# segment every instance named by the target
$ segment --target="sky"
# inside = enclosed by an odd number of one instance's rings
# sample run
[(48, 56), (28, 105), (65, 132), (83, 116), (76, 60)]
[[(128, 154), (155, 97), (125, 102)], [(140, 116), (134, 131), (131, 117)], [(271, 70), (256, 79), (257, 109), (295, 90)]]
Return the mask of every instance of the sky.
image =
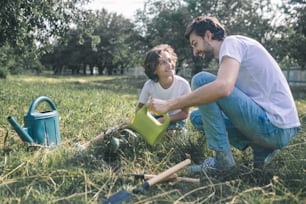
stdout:
[(94, 10), (99, 10), (103, 8), (104, 8), (109, 12), (115, 12), (122, 15), (127, 18), (133, 19), (133, 17), (135, 14), (137, 9), (143, 9), (144, 4), (145, 0), (92, 0), (92, 4), (91, 2), (87, 7)]

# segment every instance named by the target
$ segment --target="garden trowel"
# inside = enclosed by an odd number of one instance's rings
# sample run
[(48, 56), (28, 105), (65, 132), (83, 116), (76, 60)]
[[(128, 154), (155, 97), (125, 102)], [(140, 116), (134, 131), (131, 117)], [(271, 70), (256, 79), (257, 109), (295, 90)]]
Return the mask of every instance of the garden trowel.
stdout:
[(124, 189), (111, 196), (110, 198), (104, 201), (104, 204), (120, 204), (125, 201), (126, 201), (132, 197), (134, 195), (132, 193), (133, 193), (136, 194), (141, 192), (145, 189), (147, 189), (151, 186), (161, 181), (175, 173), (181, 169), (185, 167), (191, 163), (191, 159), (187, 159), (181, 162), (161, 173), (146, 181), (139, 186), (133, 189), (133, 191), (131, 193)]

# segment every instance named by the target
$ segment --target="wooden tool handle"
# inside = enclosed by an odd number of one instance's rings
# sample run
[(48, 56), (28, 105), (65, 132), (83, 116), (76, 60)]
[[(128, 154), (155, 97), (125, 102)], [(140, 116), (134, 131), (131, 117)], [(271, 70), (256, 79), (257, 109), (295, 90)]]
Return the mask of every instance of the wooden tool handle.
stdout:
[(150, 179), (145, 182), (140, 186), (137, 188), (133, 189), (133, 193), (138, 193), (151, 186), (165, 179), (191, 163), (191, 160), (189, 159), (187, 159), (183, 161), (170, 168), (163, 172)]
[[(168, 177), (160, 181), (160, 182), (175, 181), (181, 181), (195, 183), (200, 183), (200, 179), (196, 178), (182, 177), (177, 176), (177, 174), (173, 174)], [(152, 178), (156, 176), (157, 175), (148, 174), (144, 174), (144, 179), (147, 180)]]
[(148, 180), (147, 182), (149, 186), (151, 186), (159, 182), (175, 173), (181, 169), (185, 167), (191, 163), (191, 160), (189, 159), (187, 159), (179, 163), (165, 171)]
[(200, 183), (200, 179), (199, 178), (195, 178), (183, 177), (177, 177), (176, 181), (177, 179), (177, 181), (181, 181), (195, 183)]
[[(174, 180), (178, 178), (178, 175), (176, 174), (171, 174), (170, 176), (165, 178), (166, 179), (164, 179), (159, 182), (164, 182)], [(154, 178), (152, 177), (156, 177), (156, 175), (152, 174), (144, 174), (144, 180), (148, 180)]]
[(119, 124), (109, 128), (103, 133), (102, 134), (108, 135), (114, 132), (116, 132), (125, 127), (129, 125), (127, 124), (130, 124), (130, 121), (128, 120), (125, 121)]

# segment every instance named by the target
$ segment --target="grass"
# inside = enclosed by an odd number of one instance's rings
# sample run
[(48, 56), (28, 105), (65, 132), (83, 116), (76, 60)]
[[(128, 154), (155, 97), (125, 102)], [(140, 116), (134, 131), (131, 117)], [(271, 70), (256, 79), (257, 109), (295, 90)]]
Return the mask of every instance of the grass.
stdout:
[[(85, 153), (77, 153), (74, 143), (78, 141), (85, 142), (101, 132), (125, 120), (133, 117), (139, 93), (145, 78), (122, 77), (80, 77), (14, 76), (0, 82), (0, 108), (2, 115), (0, 119), (0, 203), (102, 203), (106, 198), (122, 189), (130, 191), (141, 182), (122, 175), (128, 173), (142, 173), (157, 174), (187, 158), (191, 158), (194, 163), (199, 163), (212, 154), (207, 148), (204, 137), (187, 123), (188, 137), (184, 139), (177, 137), (164, 137), (162, 142), (153, 147), (146, 144), (142, 138), (125, 134), (129, 142), (121, 145), (118, 153), (112, 153), (104, 146), (98, 146)], [(129, 203), (306, 203), (306, 163), (305, 159), (306, 151), (306, 100), (304, 92), (294, 92), (302, 125), (302, 129), (294, 139), (273, 161), (272, 165), (265, 171), (252, 171), (250, 165), (252, 157), (249, 148), (244, 153), (234, 150), (234, 155), (240, 166), (240, 174), (230, 178), (211, 178), (201, 174), (191, 174), (183, 170), (178, 172), (179, 176), (201, 178), (201, 183), (175, 182), (169, 182), (156, 184), (142, 194), (135, 195)], [(56, 105), (60, 117), (61, 147), (51, 151), (46, 148), (37, 148), (21, 141), (6, 119), (10, 114), (23, 126), (23, 116), (27, 114), (30, 105), (34, 99), (42, 95), (48, 96)], [(38, 107), (38, 111), (49, 108), (43, 105)]]

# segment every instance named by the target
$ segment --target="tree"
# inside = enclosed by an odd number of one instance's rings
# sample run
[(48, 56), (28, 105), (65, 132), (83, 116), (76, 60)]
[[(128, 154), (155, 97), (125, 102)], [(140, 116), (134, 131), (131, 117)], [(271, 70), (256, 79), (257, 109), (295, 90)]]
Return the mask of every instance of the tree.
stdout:
[(46, 65), (51, 66), (55, 74), (60, 74), (70, 69), (72, 74), (80, 74), (81, 70), (84, 75), (89, 66), (90, 73), (93, 74), (93, 68), (97, 66), (99, 74), (103, 74), (106, 72), (109, 76), (114, 73), (123, 74), (125, 68), (135, 65), (139, 62), (139, 55), (138, 48), (140, 44), (137, 40), (138, 35), (134, 30), (134, 25), (127, 19), (122, 16), (115, 13), (108, 13), (104, 8), (100, 11), (86, 13), (87, 17), (82, 21), (78, 21), (77, 25), (56, 42), (54, 51), (42, 56), (42, 62)]
[[(88, 0), (33, 0), (29, 1), (17, 0), (1, 0), (0, 5), (0, 49), (5, 50), (9, 49), (11, 51), (6, 53), (6, 59), (10, 59), (7, 64), (2, 65), (1, 70), (8, 70), (2, 73), (19, 73), (24, 70), (35, 70), (39, 73), (42, 68), (39, 61), (40, 54), (45, 51), (49, 44), (50, 40), (55, 39), (64, 34), (73, 24), (77, 19), (81, 19), (84, 13), (80, 9), (80, 5), (88, 2)], [(15, 66), (11, 66), (13, 61)]]
[(271, 23), (271, 18), (266, 14), (273, 13), (269, 0), (265, 1), (255, 0), (214, 0), (210, 1), (202, 0), (186, 0), (178, 1), (170, 0), (166, 1), (156, 0), (147, 0), (144, 9), (137, 12), (137, 21), (138, 25), (141, 25), (139, 32), (144, 33), (143, 37), (149, 48), (161, 43), (167, 43), (173, 46), (179, 57), (178, 62), (178, 67), (192, 67), (192, 73), (194, 74), (200, 71), (204, 68), (211, 68), (215, 66), (212, 62), (214, 61), (192, 56), (192, 51), (188, 41), (184, 38), (184, 34), (186, 26), (194, 17), (201, 15), (208, 15), (217, 17), (226, 27), (229, 34), (243, 34), (254, 38), (265, 44), (269, 36), (274, 36), (270, 33), (273, 31)]
[(293, 58), (301, 68), (305, 69), (306, 68), (305, 63), (306, 65), (306, 46), (305, 48), (306, 42), (306, 3), (305, 1), (297, 0), (291, 0), (289, 6), (290, 4), (289, 9), (287, 7), (286, 11), (289, 15), (286, 21), (288, 22), (288, 28), (289, 32), (287, 40), (288, 44), (289, 57)]
[(93, 52), (92, 44), (90, 36), (82, 32), (82, 30), (76, 29), (72, 29), (66, 33), (64, 37), (58, 40), (54, 45), (52, 52), (46, 54), (41, 57), (41, 62), (46, 66), (50, 67), (56, 75), (65, 73), (69, 71), (72, 74), (80, 74), (81, 70), (86, 75), (86, 63), (89, 63), (86, 57), (88, 56), (92, 56), (94, 51)]
[(187, 8), (182, 5), (180, 1), (169, 0), (167, 1), (151, 0), (147, 0), (143, 10), (137, 10), (137, 16), (136, 23), (138, 32), (142, 34), (142, 38), (141, 38), (145, 45), (142, 49), (146, 51), (151, 48), (158, 44), (162, 44), (166, 43), (172, 46), (178, 55), (178, 60), (177, 65), (178, 69), (185, 67), (189, 65), (192, 58), (192, 53), (188, 41), (184, 38), (185, 26), (189, 20), (189, 12)]
[(75, 18), (78, 18), (82, 13), (79, 8), (80, 5), (89, 1), (87, 0), (36, 0), (29, 1), (13, 0), (2, 0), (0, 3), (0, 47), (6, 43), (7, 43), (14, 47), (23, 48), (27, 44), (33, 44), (34, 41), (40, 44), (44, 44), (48, 42), (50, 37), (55, 37), (64, 33), (73, 23)]
[(92, 53), (91, 59), (95, 60), (94, 61), (93, 65), (97, 67), (99, 74), (103, 74), (106, 70), (107, 75), (111, 75), (114, 73), (123, 74), (125, 68), (132, 66), (139, 63), (139, 54), (138, 49), (141, 43), (137, 41), (138, 37), (138, 33), (134, 30), (134, 24), (132, 23), (121, 15), (117, 15), (116, 13), (108, 13), (104, 8), (100, 11), (96, 12), (95, 27), (93, 33), (94, 36), (99, 36), (100, 40), (96, 45), (96, 52)]
[(1, 47), (0, 48), (0, 78), (6, 78), (9, 73), (9, 69), (12, 67), (14, 67), (15, 62), (10, 56), (10, 54), (12, 51), (8, 45), (6, 45)]

